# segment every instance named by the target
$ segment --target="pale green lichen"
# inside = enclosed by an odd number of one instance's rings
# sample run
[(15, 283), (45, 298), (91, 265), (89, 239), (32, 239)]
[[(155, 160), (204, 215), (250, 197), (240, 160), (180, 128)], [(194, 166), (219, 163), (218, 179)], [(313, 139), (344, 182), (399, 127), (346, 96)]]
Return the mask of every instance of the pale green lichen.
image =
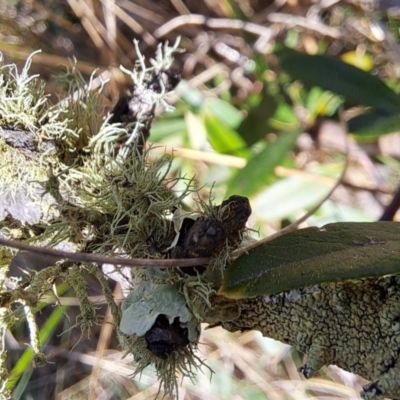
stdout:
[(78, 266), (73, 266), (68, 269), (65, 273), (65, 280), (74, 290), (77, 299), (79, 303), (81, 314), (77, 318), (77, 322), (75, 326), (81, 327), (82, 335), (86, 332), (89, 334), (92, 327), (96, 325), (100, 325), (102, 322), (102, 317), (97, 313), (96, 308), (93, 303), (89, 299), (87, 294), (86, 285), (86, 281), (84, 278), (84, 269)]
[(11, 261), (16, 252), (13, 250), (9, 248), (2, 246), (0, 246), (0, 288), (2, 288), (5, 282)]
[(29, 70), (31, 66), (33, 57), (39, 51), (36, 51), (28, 57), (20, 73), (15, 64), (4, 64), (2, 55), (0, 52), (0, 127), (25, 130), (34, 133), (38, 139), (43, 139), (48, 135), (53, 136), (58, 132), (64, 131), (67, 127), (65, 119), (59, 116), (65, 111), (61, 108), (54, 108), (49, 101), (49, 96), (45, 94), (45, 82), (40, 79), (39, 75), (29, 75)]
[(21, 72), (19, 72), (15, 64), (4, 65), (2, 61), (2, 56), (0, 53), (0, 126), (11, 126), (28, 130), (33, 131), (38, 127), (39, 121), (43, 115), (47, 98), (44, 91), (44, 82), (39, 80), (39, 75), (30, 76), (28, 73), (35, 52), (29, 56)]
[(325, 365), (333, 364), (371, 380), (371, 384), (365, 386), (361, 396), (369, 400), (381, 400), (385, 397), (400, 398), (400, 363), (399, 359), (400, 349), (400, 278), (396, 275), (381, 278), (323, 284), (268, 296), (261, 296), (236, 302), (225, 299), (225, 303), (234, 305), (239, 308), (240, 316), (221, 325), (230, 331), (253, 329), (258, 330), (264, 335), (289, 344), (308, 355), (307, 363), (299, 369), (308, 378)]
[[(67, 96), (56, 105), (52, 105), (44, 94), (44, 86), (37, 76), (29, 77), (28, 72), (31, 62), (30, 57), (20, 75), (15, 66), (4, 66), (1, 97), (7, 97), (0, 114), (0, 125), (5, 129), (20, 130), (22, 149), (15, 146), (13, 141), (0, 139), (2, 157), (0, 187), (3, 199), (8, 195), (14, 207), (4, 207), (2, 232), (15, 239), (15, 229), (20, 230), (19, 238), (53, 245), (69, 243), (74, 249), (105, 254), (117, 254), (138, 257), (164, 257), (175, 235), (171, 219), (172, 213), (190, 190), (191, 180), (186, 180), (188, 189), (177, 196), (172, 189), (181, 178), (168, 178), (172, 160), (168, 155), (148, 163), (148, 151), (138, 150), (134, 140), (144, 125), (140, 111), (133, 121), (124, 126), (120, 123), (109, 124), (110, 117), (103, 118), (100, 101), (101, 88), (96, 93), (91, 90), (91, 80), (87, 86), (74, 65), (58, 80), (66, 83)], [(2, 301), (7, 310), (13, 302), (23, 302), (30, 323), (31, 341), (36, 357), (33, 361), (36, 365), (45, 362), (45, 355), (40, 352), (32, 311), (43, 293), (49, 290), (56, 277), (60, 277), (72, 287), (80, 304), (81, 312), (76, 324), (84, 331), (89, 331), (93, 325), (100, 323), (95, 307), (87, 297), (85, 275), (88, 271), (97, 277), (114, 316), (117, 331), (126, 348), (137, 355), (137, 344), (121, 332), (119, 326), (120, 316), (104, 274), (95, 266), (58, 264), (33, 273), (23, 288), (17, 283), (15, 289), (2, 294)], [(168, 91), (161, 78), (161, 91), (146, 90), (155, 74), (162, 73), (172, 65), (172, 54), (178, 50), (177, 43), (172, 47), (160, 45), (150, 67), (145, 66), (144, 59), (141, 55), (134, 71), (127, 72), (135, 81), (135, 90), (142, 89), (140, 100), (149, 101), (152, 108), (159, 104), (167, 106), (165, 101)], [(139, 347), (139, 352), (149, 354), (169, 393), (177, 385), (176, 372), (189, 374), (186, 364), (187, 360), (193, 364), (195, 360), (190, 347), (181, 349), (167, 360), (162, 362), (150, 352)], [(186, 299), (180, 292), (180, 279), (174, 287), (184, 304)], [(17, 225), (12, 228), (5, 218), (11, 214)], [(35, 215), (19, 215), (18, 211), (27, 209)], [(198, 331), (190, 336), (195, 346), (198, 335)], [(28, 134), (31, 134), (29, 148), (26, 153)], [(196, 330), (197, 324), (195, 320), (192, 330)]]
[[(52, 132), (65, 129), (66, 125), (64, 121), (58, 121), (60, 111), (52, 110), (48, 97), (44, 91), (44, 82), (36, 75), (30, 76), (28, 72), (32, 62), (33, 53), (27, 60), (20, 74), (14, 64), (4, 65), (0, 58), (0, 161), (0, 195), (2, 199), (0, 210), (0, 220), (4, 219), (6, 215), (10, 215), (22, 224), (34, 224), (39, 222), (47, 212), (47, 208), (52, 201), (48, 196), (43, 197), (43, 191), (39, 182), (45, 179), (47, 174), (47, 165), (54, 162), (54, 147), (44, 144), (46, 135)], [(11, 146), (5, 142), (7, 136), (12, 143), (19, 145)]]
[[(173, 211), (181, 207), (182, 199), (192, 190), (192, 180), (179, 177), (169, 178), (172, 159), (166, 155), (149, 162), (149, 152), (136, 142), (143, 128), (151, 123), (155, 106), (162, 105), (166, 110), (171, 109), (165, 101), (170, 89), (165, 84), (165, 71), (171, 67), (174, 53), (179, 51), (177, 41), (174, 46), (160, 45), (150, 67), (146, 65), (143, 57), (139, 52), (135, 70), (122, 70), (133, 78), (139, 104), (134, 119), (125, 123), (110, 123), (110, 116), (103, 117), (100, 102), (101, 89), (95, 93), (91, 89), (91, 81), (87, 86), (73, 63), (61, 78), (67, 85), (67, 96), (56, 105), (52, 105), (44, 94), (43, 85), (37, 76), (28, 77), (31, 57), (20, 75), (14, 66), (4, 67), (1, 71), (8, 71), (7, 79), (16, 83), (3, 83), (7, 90), (0, 93), (0, 99), (12, 90), (20, 96), (25, 93), (27, 101), (7, 99), (7, 107), (0, 116), (0, 129), (20, 130), (23, 147), (28, 134), (32, 134), (32, 145), (27, 152), (0, 138), (1, 170), (0, 193), (5, 199), (8, 192), (13, 206), (0, 210), (1, 232), (9, 237), (49, 245), (68, 245), (76, 251), (144, 258), (167, 258), (176, 233), (172, 219)], [(76, 324), (84, 332), (102, 321), (87, 296), (85, 274), (91, 273), (98, 279), (115, 320), (116, 329), (122, 345), (130, 353), (138, 357), (137, 375), (150, 363), (155, 366), (159, 380), (166, 393), (171, 394), (177, 387), (179, 375), (194, 377), (194, 370), (203, 363), (193, 353), (198, 341), (200, 320), (215, 288), (200, 275), (190, 276), (179, 270), (165, 272), (162, 277), (151, 276), (134, 269), (133, 291), (145, 287), (149, 305), (156, 308), (150, 321), (138, 321), (133, 330), (125, 329), (132, 316), (137, 317), (138, 307), (129, 308), (128, 301), (123, 308), (122, 320), (105, 276), (98, 266), (59, 262), (29, 275), (29, 282), (2, 293), (1, 299), (7, 311), (14, 302), (22, 302), (32, 323), (32, 311), (43, 294), (49, 290), (57, 277), (69, 284), (74, 290), (80, 305), (81, 313)], [(178, 347), (163, 360), (150, 352), (143, 336), (147, 328), (151, 328), (160, 313), (170, 315), (170, 321), (180, 319), (181, 329), (188, 332), (189, 343)], [(31, 344), (34, 348), (35, 364), (40, 365), (47, 360), (37, 341), (37, 330), (31, 323)], [(199, 212), (200, 217), (222, 218), (223, 210), (216, 212), (211, 205)], [(223, 256), (215, 259), (220, 274), (230, 246), (224, 246)], [(173, 188), (181, 182), (186, 183), (186, 190), (177, 195)], [(21, 115), (19, 120), (14, 119), (11, 106)], [(159, 79), (159, 91), (148, 85), (155, 85), (154, 78)], [(22, 210), (29, 214), (17, 214)]]
[(104, 108), (101, 104), (100, 97), (106, 82), (103, 81), (99, 88), (95, 90), (93, 88), (93, 83), (95, 76), (95, 71), (90, 78), (89, 83), (86, 83), (76, 66), (76, 60), (74, 59), (70, 68), (67, 68), (66, 72), (57, 76), (56, 81), (67, 89), (68, 96), (61, 101), (53, 108), (53, 112), (56, 112), (58, 120), (63, 121), (65, 125), (62, 130), (49, 132), (47, 137), (50, 139), (55, 139), (59, 145), (59, 158), (64, 164), (69, 165), (73, 163), (76, 159), (77, 152), (87, 148), (89, 143), (96, 135), (100, 133), (103, 122)]

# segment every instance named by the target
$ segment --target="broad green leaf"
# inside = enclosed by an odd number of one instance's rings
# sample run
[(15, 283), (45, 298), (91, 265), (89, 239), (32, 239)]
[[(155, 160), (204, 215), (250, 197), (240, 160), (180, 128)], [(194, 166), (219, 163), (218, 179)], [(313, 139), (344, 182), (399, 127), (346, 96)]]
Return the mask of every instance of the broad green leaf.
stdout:
[(208, 111), (203, 114), (204, 124), (207, 132), (208, 138), (211, 144), (215, 150), (221, 153), (228, 154), (232, 154), (244, 156), (246, 152), (246, 143), (236, 131), (228, 127), (218, 118), (214, 115)]
[(348, 126), (349, 132), (361, 138), (367, 138), (369, 139), (378, 137), (386, 134), (395, 132), (400, 130), (400, 112), (395, 114), (389, 115), (383, 115), (377, 111), (371, 111), (364, 114), (356, 116), (348, 121)]
[(243, 116), (241, 112), (236, 108), (226, 101), (216, 98), (208, 98), (203, 102), (202, 106), (201, 111), (212, 114), (216, 117), (226, 126), (233, 129), (236, 129), (242, 120)]
[(377, 277), (400, 272), (400, 222), (380, 222), (364, 223), (346, 222), (329, 224), (321, 228), (308, 228), (289, 233), (261, 245), (236, 259), (227, 270), (219, 294), (229, 298), (240, 299), (272, 294), (327, 282), (340, 281), (348, 279), (358, 279), (368, 277)]
[(296, 212), (311, 207), (316, 204), (328, 193), (330, 189), (329, 185), (317, 184), (313, 181), (294, 176), (280, 180), (264, 190), (255, 198), (253, 211), (256, 216), (264, 220), (276, 220), (291, 216)]
[(277, 165), (281, 164), (287, 153), (292, 149), (299, 134), (299, 131), (289, 132), (281, 133), (275, 141), (269, 145), (252, 159), (248, 163), (246, 166), (237, 173), (228, 185), (227, 197), (236, 193), (239, 193), (243, 196), (250, 197), (262, 189), (266, 184), (268, 179)]
[(348, 100), (361, 104), (374, 107), (383, 113), (390, 114), (400, 111), (400, 98), (377, 77), (344, 62), (337, 58), (324, 55), (315, 55), (313, 56), (297, 52), (290, 49), (283, 49), (276, 51), (282, 66), (289, 74), (292, 78), (302, 81), (306, 87), (319, 86), (324, 89), (343, 96)]
[(165, 118), (155, 122), (151, 127), (150, 136), (151, 141), (156, 142), (160, 142), (173, 135), (178, 134), (182, 132), (186, 132), (186, 124), (184, 118), (169, 119)]
[(249, 147), (260, 139), (265, 137), (271, 130), (269, 123), (269, 119), (274, 115), (277, 105), (275, 98), (267, 93), (264, 93), (261, 102), (255, 107), (251, 109), (246, 117), (239, 126), (238, 131), (241, 136), (246, 142)]

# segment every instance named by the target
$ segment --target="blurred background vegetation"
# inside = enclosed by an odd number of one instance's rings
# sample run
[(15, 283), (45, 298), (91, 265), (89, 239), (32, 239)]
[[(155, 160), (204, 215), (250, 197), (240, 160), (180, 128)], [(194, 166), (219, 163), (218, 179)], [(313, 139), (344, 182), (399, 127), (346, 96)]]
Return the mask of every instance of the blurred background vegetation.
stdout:
[[(101, 95), (101, 113), (106, 115), (129, 86), (129, 79), (119, 70), (119, 65), (132, 70), (136, 58), (132, 39), (139, 39), (141, 52), (149, 58), (153, 56), (158, 43), (174, 43), (178, 36), (185, 51), (176, 58), (176, 69), (181, 72), (183, 80), (170, 100), (176, 109), (159, 117), (151, 129), (152, 158), (166, 151), (176, 155), (170, 173), (196, 177), (196, 184), (205, 200), (211, 192), (216, 204), (233, 193), (250, 197), (253, 211), (249, 224), (256, 237), (262, 238), (293, 222), (320, 201), (336, 183), (348, 157), (349, 165), (341, 186), (303, 226), (320, 225), (337, 221), (369, 221), (400, 218), (396, 206), (388, 218), (387, 208), (398, 191), (400, 165), (400, 101), (397, 95), (400, 90), (400, 8), (397, 1), (349, 0), (156, 0), (3, 0), (0, 5), (0, 49), (6, 63), (14, 62), (22, 66), (29, 54), (38, 49), (43, 50), (33, 57), (31, 73), (38, 73), (46, 82), (46, 89), (54, 103), (67, 92), (67, 83), (59, 78), (75, 56), (77, 68), (87, 81), (96, 69), (92, 90), (108, 81)], [(30, 365), (31, 353), (24, 343), (28, 342), (23, 323), (7, 335), (8, 359), (16, 399), (153, 399), (158, 390), (152, 369), (146, 370), (139, 381), (128, 379), (134, 368), (118, 346), (99, 285), (88, 279), (89, 293), (105, 316), (105, 322), (77, 344), (81, 331), (70, 329), (78, 312), (77, 302), (66, 288), (60, 302), (71, 319), (66, 318), (60, 307), (46, 306), (38, 315), (42, 339), (52, 364), (34, 371)], [(179, 395), (181, 399), (357, 399), (363, 379), (333, 367), (326, 368), (315, 378), (306, 382), (295, 369), (303, 356), (287, 346), (262, 337), (258, 332), (231, 334), (217, 328), (203, 331), (198, 353), (215, 372), (211, 381), (206, 367), (195, 383), (183, 379)], [(116, 297), (123, 298), (118, 286), (113, 290)], [(194, 199), (187, 198), (188, 205), (195, 208)]]

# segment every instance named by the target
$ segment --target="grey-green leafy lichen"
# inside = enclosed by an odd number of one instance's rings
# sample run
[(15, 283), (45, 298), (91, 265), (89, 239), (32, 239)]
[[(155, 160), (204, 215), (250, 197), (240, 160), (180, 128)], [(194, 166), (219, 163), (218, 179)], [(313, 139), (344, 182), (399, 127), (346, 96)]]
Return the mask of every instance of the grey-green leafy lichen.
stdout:
[(272, 295), (238, 301), (240, 316), (232, 321), (222, 323), (224, 328), (230, 331), (255, 329), (264, 335), (289, 344), (308, 355), (307, 363), (299, 369), (308, 378), (325, 365), (333, 364), (371, 380), (371, 384), (365, 386), (361, 396), (369, 400), (380, 400), (386, 397), (400, 399), (400, 276), (389, 276), (376, 279), (366, 279), (324, 284)]
[[(88, 253), (115, 254), (126, 257), (165, 258), (175, 234), (171, 215), (190, 190), (191, 181), (183, 178), (168, 178), (172, 158), (166, 155), (150, 163), (145, 144), (155, 112), (155, 105), (166, 105), (165, 98), (178, 82), (179, 74), (169, 74), (174, 52), (179, 51), (176, 46), (160, 45), (150, 68), (146, 67), (142, 55), (134, 71), (128, 72), (135, 79), (132, 96), (124, 96), (122, 107), (113, 109), (112, 115), (105, 116), (100, 103), (99, 93), (86, 84), (73, 64), (62, 78), (67, 84), (67, 96), (54, 106), (44, 92), (44, 85), (38, 76), (28, 76), (31, 56), (20, 74), (14, 65), (0, 65), (0, 235), (7, 238), (33, 242), (45, 246), (58, 246)], [(96, 309), (87, 296), (85, 275), (90, 272), (98, 279), (114, 317), (116, 330), (126, 348), (131, 351), (133, 345), (119, 329), (120, 314), (100, 265), (74, 264), (51, 258), (28, 275), (23, 283), (19, 281), (11, 287), (4, 284), (14, 253), (0, 248), (7, 257), (0, 264), (0, 311), (6, 316), (12, 312), (11, 306), (15, 303), (23, 303), (31, 320), (30, 328), (32, 340), (36, 340), (37, 329), (32, 311), (44, 293), (50, 289), (58, 278), (70, 285), (74, 290), (82, 310), (77, 322), (83, 331), (100, 322)], [(196, 361), (189, 344), (177, 352), (185, 357), (173, 357), (166, 361), (158, 359), (154, 362), (169, 390), (176, 386), (175, 368), (185, 374), (186, 360)], [(180, 180), (186, 181), (188, 188), (177, 196), (172, 187)], [(38, 345), (35, 349), (36, 358), (34, 362), (38, 366), (46, 362)], [(193, 329), (192, 340), (197, 340), (197, 320)], [(32, 254), (26, 268), (31, 268), (36, 258)], [(142, 360), (147, 360), (146, 355), (141, 353)], [(134, 95), (139, 88), (141, 96)], [(0, 331), (0, 341), (5, 336)], [(0, 371), (3, 375), (3, 368), (0, 362)], [(184, 303), (184, 294), (179, 297)]]

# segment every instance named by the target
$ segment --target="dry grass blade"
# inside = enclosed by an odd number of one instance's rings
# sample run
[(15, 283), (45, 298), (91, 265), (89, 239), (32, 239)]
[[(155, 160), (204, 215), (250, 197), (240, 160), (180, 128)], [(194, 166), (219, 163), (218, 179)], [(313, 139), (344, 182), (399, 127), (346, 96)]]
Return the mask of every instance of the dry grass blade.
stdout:
[[(133, 30), (132, 31), (141, 36), (143, 40), (148, 46), (155, 47), (157, 43), (156, 39), (148, 32), (132, 17), (127, 13), (116, 3), (109, 0), (102, 0), (102, 2), (108, 10), (107, 9), (107, 13), (113, 15), (117, 17), (122, 21), (129, 27)], [(121, 37), (120, 40), (127, 40), (123, 37)], [(126, 46), (123, 47), (126, 49)]]

